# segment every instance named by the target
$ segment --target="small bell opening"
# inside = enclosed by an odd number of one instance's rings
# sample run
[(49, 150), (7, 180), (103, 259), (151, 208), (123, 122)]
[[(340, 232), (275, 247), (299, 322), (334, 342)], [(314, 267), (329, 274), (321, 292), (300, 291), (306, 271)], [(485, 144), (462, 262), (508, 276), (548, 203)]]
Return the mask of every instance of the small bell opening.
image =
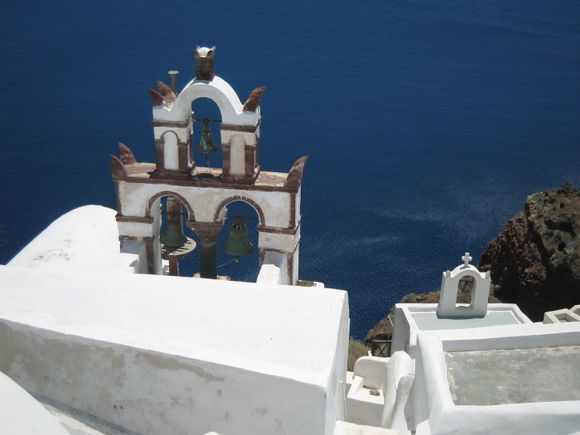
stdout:
[(228, 238), (224, 244), (223, 251), (228, 255), (234, 257), (240, 257), (250, 255), (253, 251), (253, 245), (249, 240), (247, 228), (243, 217), (237, 216), (232, 224)]
[(211, 121), (207, 118), (202, 118), (201, 121), (203, 123), (201, 136), (200, 141), (196, 149), (197, 152), (204, 154), (207, 166), (209, 166), (209, 154), (219, 151), (216, 145), (211, 131), (209, 125)]
[(166, 206), (166, 210), (165, 214), (167, 218), (161, 229), (160, 236), (160, 242), (164, 245), (171, 248), (178, 248), (184, 245), (188, 241), (183, 231), (183, 215), (182, 210), (183, 206), (179, 200), (174, 197), (167, 198)]

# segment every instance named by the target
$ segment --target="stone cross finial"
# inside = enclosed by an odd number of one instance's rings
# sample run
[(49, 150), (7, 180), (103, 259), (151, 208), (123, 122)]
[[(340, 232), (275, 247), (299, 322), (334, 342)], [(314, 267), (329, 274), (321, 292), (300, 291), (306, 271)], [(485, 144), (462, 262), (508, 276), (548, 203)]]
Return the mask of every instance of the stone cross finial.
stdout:
[(470, 256), (469, 252), (466, 252), (464, 256), (461, 257), (464, 263), (464, 267), (468, 267), (470, 262), (472, 261), (472, 257)]

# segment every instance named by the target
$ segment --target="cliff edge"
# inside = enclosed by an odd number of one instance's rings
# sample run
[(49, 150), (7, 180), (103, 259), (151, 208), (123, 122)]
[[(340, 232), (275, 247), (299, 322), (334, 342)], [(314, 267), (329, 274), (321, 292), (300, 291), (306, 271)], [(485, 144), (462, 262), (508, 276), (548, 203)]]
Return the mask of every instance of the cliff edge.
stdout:
[(504, 302), (516, 303), (528, 317), (534, 321), (542, 320), (544, 312), (562, 308), (568, 308), (580, 302), (580, 190), (568, 182), (562, 188), (533, 194), (527, 198), (524, 210), (511, 219), (497, 238), (489, 243), (483, 252), (478, 266), (481, 271), (491, 271), (494, 294)]

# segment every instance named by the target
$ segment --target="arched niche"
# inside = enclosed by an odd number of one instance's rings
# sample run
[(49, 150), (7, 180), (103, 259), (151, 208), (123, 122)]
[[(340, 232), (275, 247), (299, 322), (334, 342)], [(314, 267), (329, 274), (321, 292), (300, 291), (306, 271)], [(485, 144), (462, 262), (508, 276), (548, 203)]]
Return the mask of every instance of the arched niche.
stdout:
[(195, 216), (194, 211), (192, 207), (185, 197), (178, 193), (173, 191), (166, 190), (164, 191), (158, 192), (151, 196), (147, 202), (145, 213), (146, 217), (154, 217), (156, 213), (152, 213), (153, 210), (158, 211), (155, 205), (159, 203), (159, 201), (162, 197), (169, 196), (173, 196), (179, 199), (182, 204), (184, 205), (187, 210), (188, 214), (188, 221), (193, 222), (195, 221)]
[(179, 140), (177, 133), (174, 131), (168, 130), (161, 135), (160, 143), (163, 147), (162, 152), (163, 162), (162, 167), (169, 170), (176, 170), (180, 169), (179, 154), (179, 150), (178, 146)]
[[(221, 143), (221, 149), (223, 153), (223, 179), (227, 181), (251, 180), (257, 177), (259, 170), (257, 153), (259, 138), (260, 110), (259, 106), (253, 111), (244, 111), (244, 107), (235, 91), (228, 83), (216, 75), (211, 81), (199, 80), (194, 80), (187, 84), (177, 97), (173, 105), (157, 106), (153, 108), (154, 124), (158, 130), (167, 126), (178, 126), (182, 134), (186, 132), (194, 135), (194, 127), (191, 122), (191, 107), (196, 100), (204, 98), (213, 101), (218, 107), (221, 117), (220, 129)], [(191, 162), (186, 160), (185, 155), (180, 155), (180, 170), (185, 173)], [(172, 169), (158, 165), (171, 173)]]
[(265, 216), (263, 211), (259, 204), (252, 199), (246, 196), (238, 195), (234, 195), (223, 200), (217, 207), (214, 213), (214, 221), (217, 222), (223, 220), (224, 216), (223, 214), (226, 207), (231, 203), (239, 201), (247, 204), (251, 206), (256, 212), (258, 216), (259, 221), (259, 225), (265, 226)]
[[(440, 298), (437, 308), (437, 315), (441, 317), (482, 317), (486, 315), (489, 296), (491, 285), (491, 278), (489, 272), (483, 273), (469, 263), (471, 258), (467, 252), (463, 258), (464, 264), (456, 267), (453, 271), (444, 271), (442, 279)], [(460, 283), (467, 277), (473, 278), (473, 287), (471, 296), (471, 300), (469, 304), (459, 304), (457, 301)]]
[[(222, 209), (221, 214), (223, 224), (217, 239), (217, 250), (216, 254), (217, 266), (217, 274), (228, 276), (237, 281), (255, 282), (259, 273), (260, 265), (260, 253), (258, 223), (261, 218), (258, 206), (243, 199), (235, 198), (231, 198)], [(243, 217), (243, 223), (246, 229), (247, 239), (253, 246), (252, 250), (248, 254), (238, 257), (233, 257), (227, 254), (226, 249), (226, 243), (230, 238), (232, 229), (236, 223), (236, 217)], [(226, 209), (228, 218), (226, 219)]]
[(211, 81), (201, 81), (193, 80), (187, 84), (179, 94), (171, 107), (163, 106), (158, 106), (154, 107), (154, 119), (160, 121), (184, 121), (189, 118), (191, 105), (193, 101), (199, 98), (207, 98), (213, 100), (219, 108), (222, 118), (222, 122), (226, 124), (240, 126), (257, 126), (260, 117), (259, 110), (252, 112), (244, 112), (242, 103), (234, 89), (224, 80), (217, 76)]
[[(192, 126), (190, 140), (192, 145), (191, 149), (192, 153), (191, 156), (193, 160), (198, 162), (198, 165), (203, 165), (205, 161), (206, 166), (220, 166), (223, 159), (223, 140), (221, 132), (221, 112), (219, 107), (214, 100), (204, 97), (200, 97), (192, 100), (191, 110), (192, 116), (196, 122), (192, 121)], [(202, 120), (206, 118), (210, 120), (208, 127), (214, 140), (217, 150), (205, 157), (198, 149), (202, 136), (204, 125)]]

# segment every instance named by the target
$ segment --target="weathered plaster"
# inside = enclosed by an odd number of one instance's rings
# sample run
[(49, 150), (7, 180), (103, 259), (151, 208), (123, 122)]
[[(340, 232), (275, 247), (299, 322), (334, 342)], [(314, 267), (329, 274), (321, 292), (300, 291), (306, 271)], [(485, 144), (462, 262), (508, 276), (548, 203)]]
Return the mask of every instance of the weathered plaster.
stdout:
[[(534, 435), (575, 433), (580, 425), (580, 400), (567, 400), (565, 395), (561, 396), (562, 401), (543, 401), (527, 403), (504, 403), (495, 405), (475, 406), (456, 405), (450, 392), (447, 366), (445, 361), (444, 352), (503, 349), (519, 349), (558, 346), (577, 346), (580, 342), (580, 324), (562, 325), (525, 324), (500, 327), (477, 328), (469, 331), (461, 330), (440, 331), (436, 333), (419, 333), (418, 337), (415, 380), (415, 416), (418, 435), (431, 434), (483, 433), (506, 434), (527, 434)], [(479, 387), (486, 388), (486, 384)], [(561, 384), (554, 388), (561, 388)]]
[[(7, 266), (0, 269), (0, 367), (30, 391), (68, 405), (136, 432), (175, 433), (205, 433), (213, 430), (219, 433), (332, 433), (336, 418), (340, 417), (341, 377), (346, 359), (348, 335), (348, 303), (344, 292), (330, 290), (243, 283), (198, 279), (192, 293), (192, 279), (143, 275), (94, 275), (21, 269)], [(314, 327), (319, 332), (312, 336)]]

